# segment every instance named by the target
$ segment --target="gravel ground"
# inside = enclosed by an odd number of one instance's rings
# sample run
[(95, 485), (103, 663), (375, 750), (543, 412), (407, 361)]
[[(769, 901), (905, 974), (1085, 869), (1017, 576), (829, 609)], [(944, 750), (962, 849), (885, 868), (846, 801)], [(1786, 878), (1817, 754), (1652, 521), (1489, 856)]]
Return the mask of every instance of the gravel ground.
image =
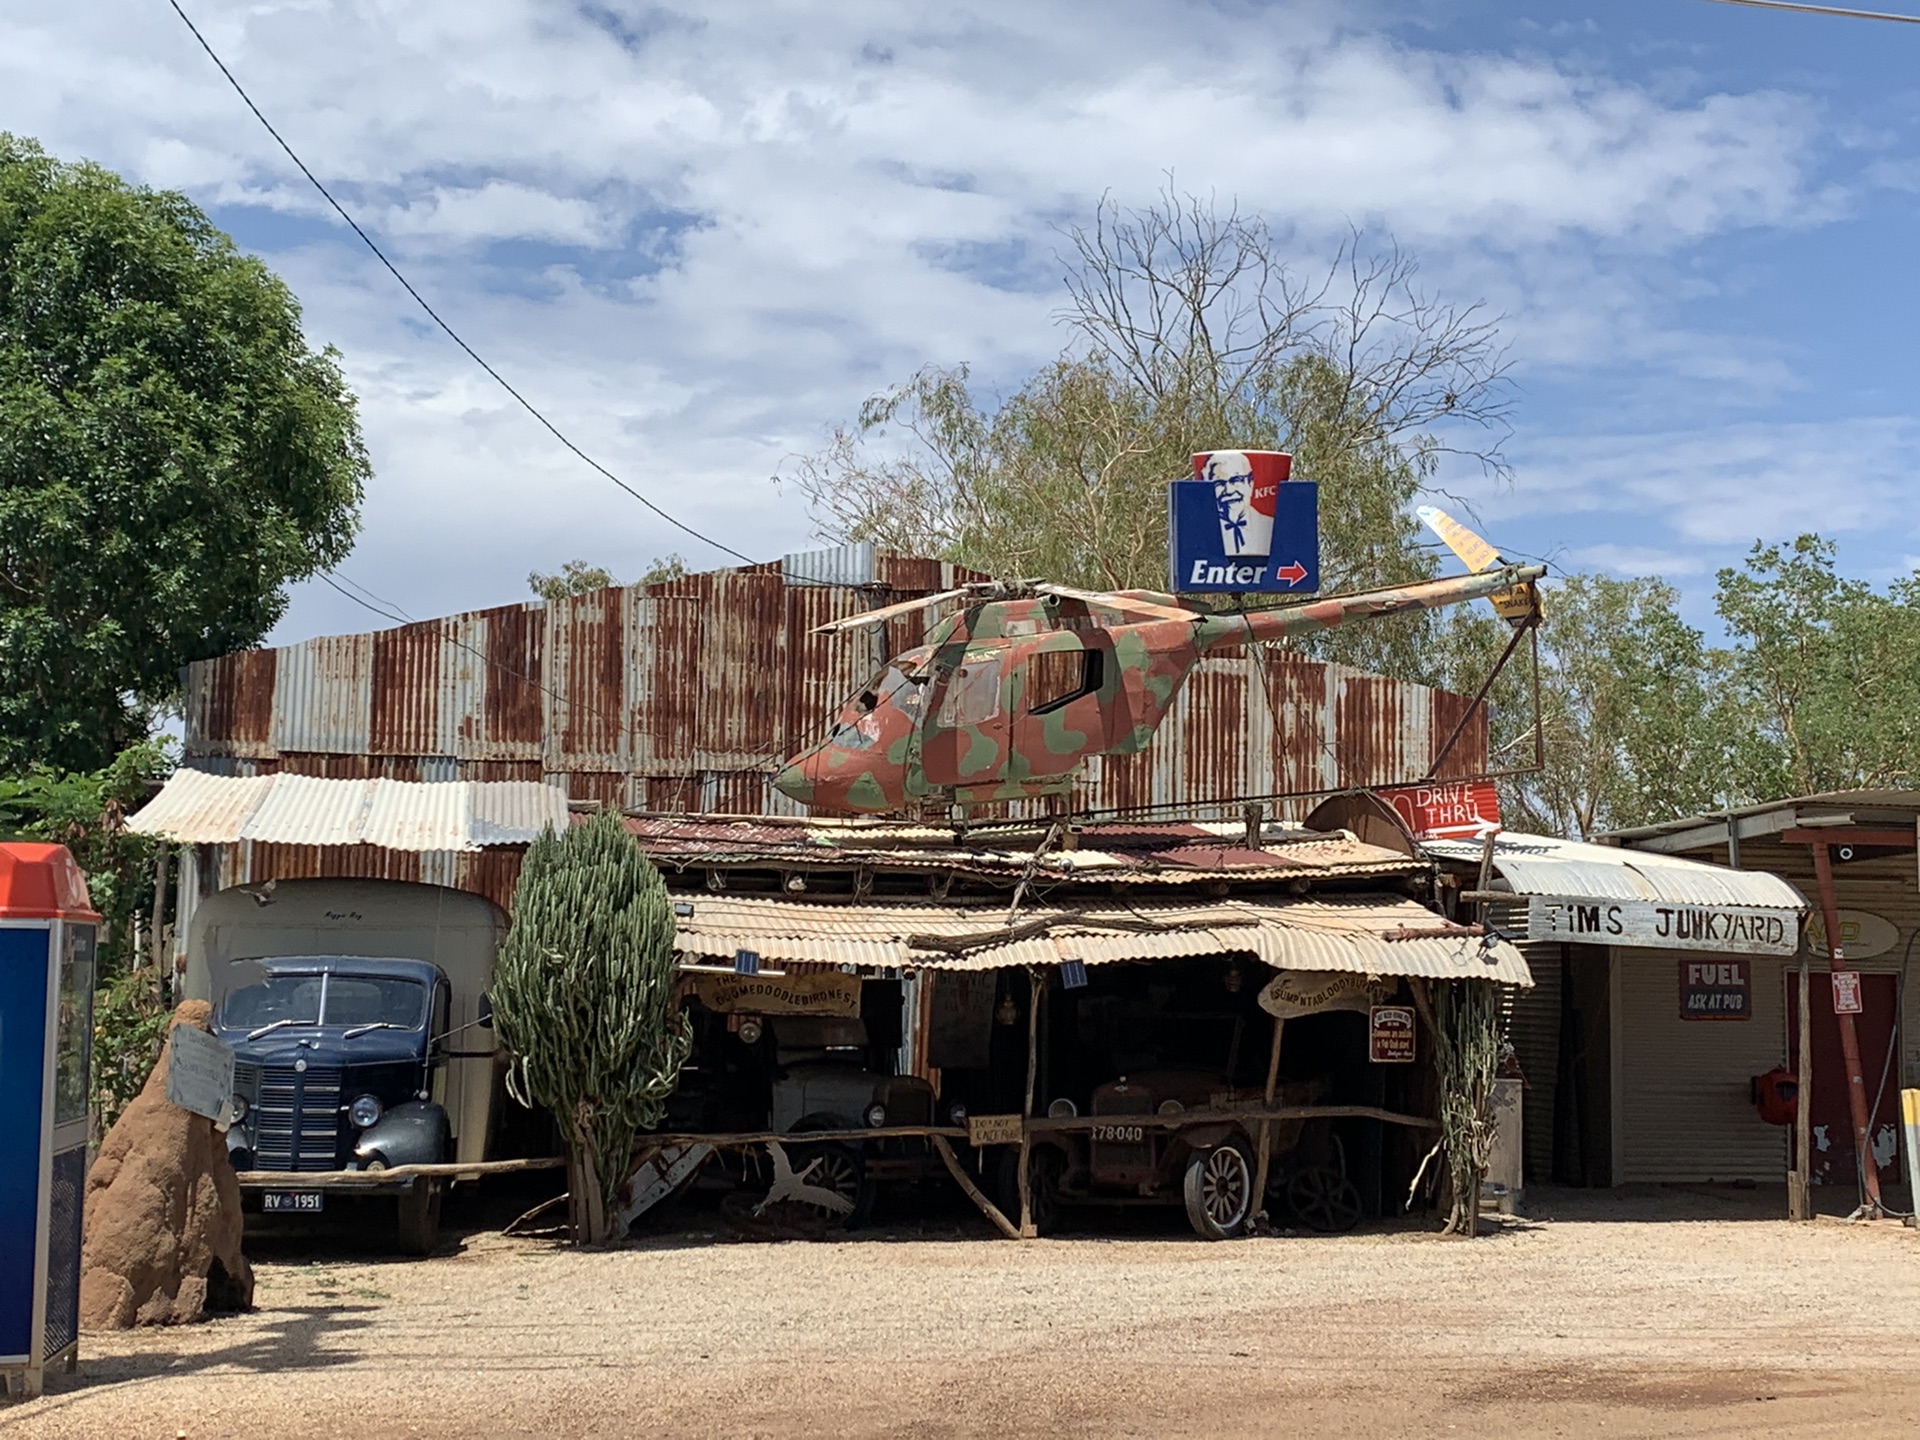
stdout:
[(1469, 1244), (1410, 1231), (1204, 1244), (1134, 1215), (1093, 1235), (1023, 1244), (991, 1239), (966, 1216), (818, 1242), (741, 1238), (708, 1213), (618, 1251), (587, 1254), (475, 1230), (424, 1263), (376, 1258), (339, 1241), (262, 1258), (255, 1312), (194, 1327), (86, 1337), (78, 1375), (53, 1377), (47, 1398), (0, 1410), (0, 1437), (679, 1435), (860, 1436), (1378, 1435), (1575, 1436), (1894, 1435), (1920, 1432), (1920, 1235), (1903, 1227), (1773, 1222), (1750, 1196), (1536, 1196), (1536, 1216)]

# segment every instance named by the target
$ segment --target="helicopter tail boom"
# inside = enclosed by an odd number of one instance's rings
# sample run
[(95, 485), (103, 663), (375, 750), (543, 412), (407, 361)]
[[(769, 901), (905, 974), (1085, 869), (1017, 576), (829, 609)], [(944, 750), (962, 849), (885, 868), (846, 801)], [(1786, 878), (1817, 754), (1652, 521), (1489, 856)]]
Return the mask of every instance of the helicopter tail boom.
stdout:
[(1268, 643), (1341, 626), (1351, 621), (1371, 619), (1415, 609), (1432, 609), (1463, 603), (1522, 587), (1529, 587), (1546, 573), (1545, 565), (1506, 565), (1497, 569), (1385, 589), (1334, 596), (1305, 603), (1236, 614), (1208, 616), (1201, 623), (1201, 642), (1204, 648), (1244, 643)]

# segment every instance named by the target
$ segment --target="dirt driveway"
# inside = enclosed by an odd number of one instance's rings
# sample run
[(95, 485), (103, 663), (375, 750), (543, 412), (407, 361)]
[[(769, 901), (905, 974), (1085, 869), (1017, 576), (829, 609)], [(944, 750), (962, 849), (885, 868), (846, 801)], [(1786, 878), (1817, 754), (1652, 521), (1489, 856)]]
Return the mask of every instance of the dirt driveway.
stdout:
[(56, 1378), (45, 1400), (0, 1411), (0, 1437), (676, 1435), (863, 1436), (1409, 1436), (1887, 1436), (1920, 1433), (1920, 1235), (1909, 1229), (1747, 1219), (1645, 1219), (1614, 1201), (1566, 1196), (1541, 1218), (1469, 1244), (1406, 1231), (1208, 1244), (1177, 1236), (1097, 1235), (1020, 1245), (986, 1238), (966, 1221), (824, 1242), (737, 1241), (694, 1228), (611, 1253), (579, 1254), (477, 1231), (429, 1262), (389, 1262), (334, 1245), (324, 1260), (263, 1260), (255, 1313), (189, 1329), (87, 1338), (78, 1376)]

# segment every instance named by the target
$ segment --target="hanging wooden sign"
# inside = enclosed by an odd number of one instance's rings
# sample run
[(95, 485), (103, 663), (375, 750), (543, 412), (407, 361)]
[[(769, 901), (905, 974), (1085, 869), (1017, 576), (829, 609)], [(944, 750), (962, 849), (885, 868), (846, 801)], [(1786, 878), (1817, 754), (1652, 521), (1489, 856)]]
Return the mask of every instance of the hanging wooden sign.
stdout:
[(830, 970), (807, 973), (788, 973), (783, 976), (698, 974), (687, 977), (687, 987), (709, 1009), (718, 1013), (818, 1015), (858, 1018), (860, 1013), (861, 977)]

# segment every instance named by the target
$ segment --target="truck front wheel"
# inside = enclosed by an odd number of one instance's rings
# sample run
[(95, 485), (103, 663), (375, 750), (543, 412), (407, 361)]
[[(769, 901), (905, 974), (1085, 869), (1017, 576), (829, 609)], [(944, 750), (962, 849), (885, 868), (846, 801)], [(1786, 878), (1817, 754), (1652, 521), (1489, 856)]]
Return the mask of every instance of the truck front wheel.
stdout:
[(423, 1257), (431, 1254), (438, 1245), (442, 1199), (441, 1181), (427, 1177), (418, 1177), (399, 1195), (398, 1212), (398, 1245), (404, 1254)]

